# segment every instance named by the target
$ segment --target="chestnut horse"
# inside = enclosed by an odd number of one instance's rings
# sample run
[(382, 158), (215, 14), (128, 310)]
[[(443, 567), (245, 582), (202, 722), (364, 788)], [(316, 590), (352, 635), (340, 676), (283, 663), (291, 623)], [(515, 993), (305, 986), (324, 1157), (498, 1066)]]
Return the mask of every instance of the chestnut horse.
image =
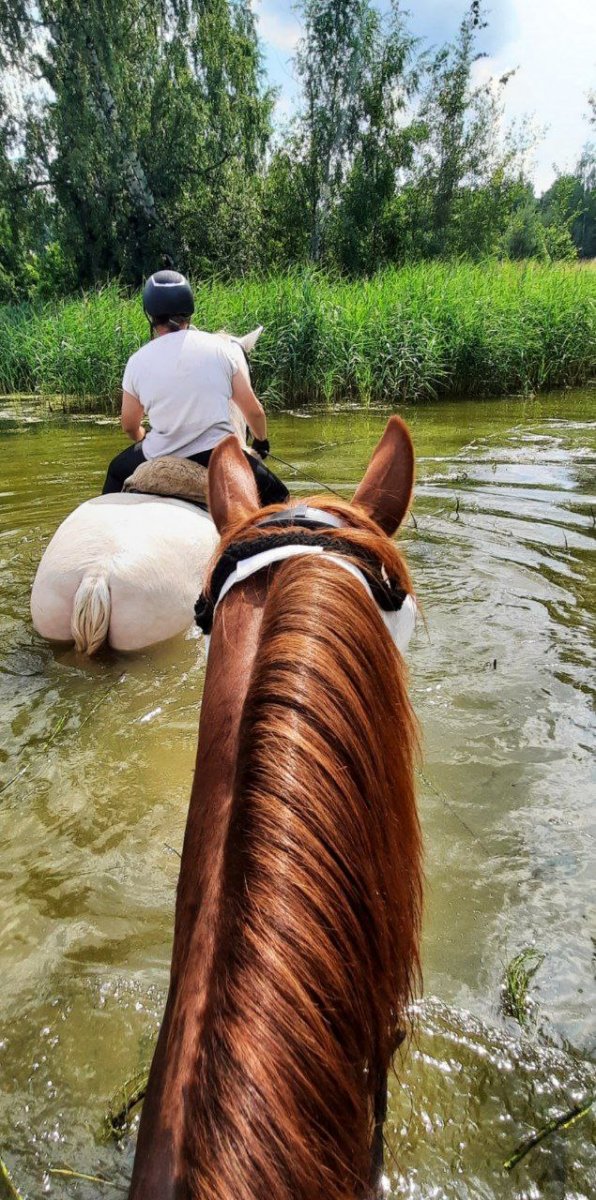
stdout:
[(249, 575), (242, 571), (215, 609), (200, 723), (198, 750), (178, 887), (170, 988), (141, 1117), (130, 1200), (368, 1200), (379, 1191), (386, 1079), (419, 971), (421, 859), (413, 774), (417, 732), (407, 693), (405, 665), (368, 586), (363, 562), (374, 563), (377, 585), (411, 593), (408, 571), (391, 537), (407, 513), (413, 482), (413, 449), (405, 424), (392, 417), (351, 504), (316, 500), (321, 529), (297, 528), (291, 510), (259, 509), (253, 476), (233, 436), (218, 445), (209, 467), (210, 509), (222, 538), (221, 553), (241, 555), (247, 541), (280, 540), (280, 521), (304, 547), (295, 556)]

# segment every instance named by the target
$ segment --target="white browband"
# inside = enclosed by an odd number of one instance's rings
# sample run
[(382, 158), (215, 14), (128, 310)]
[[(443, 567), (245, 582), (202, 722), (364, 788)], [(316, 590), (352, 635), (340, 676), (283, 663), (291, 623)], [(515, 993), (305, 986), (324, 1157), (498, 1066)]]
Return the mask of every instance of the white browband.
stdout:
[[(360, 582), (374, 603), (374, 597), (368, 582), (362, 571), (347, 559), (328, 550), (323, 545), (285, 545), (271, 548), (239, 562), (223, 584), (213, 613), (214, 619), (217, 608), (232, 587), (271, 565), (295, 557), (324, 554), (330, 560), (349, 573)], [(404, 655), (416, 625), (417, 606), (414, 594), (408, 594), (399, 610), (387, 612), (377, 608), (398, 650)], [(319, 519), (319, 510), (308, 510), (310, 519), (310, 512), (317, 515), (311, 519)], [(329, 518), (333, 515), (325, 512), (326, 523), (331, 524)], [(337, 527), (343, 527), (343, 523), (339, 522)], [(333, 518), (334, 528), (337, 518)]]

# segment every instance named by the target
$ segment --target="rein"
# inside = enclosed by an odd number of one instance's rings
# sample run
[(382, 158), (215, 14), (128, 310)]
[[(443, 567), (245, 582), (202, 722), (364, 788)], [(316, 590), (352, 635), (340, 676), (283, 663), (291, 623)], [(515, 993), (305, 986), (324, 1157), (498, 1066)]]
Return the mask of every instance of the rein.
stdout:
[[(358, 578), (383, 614), (399, 614), (408, 600), (415, 609), (415, 602), (405, 590), (388, 577), (382, 564), (363, 547), (356, 545), (340, 535), (345, 523), (332, 514), (300, 504), (259, 522), (257, 527), (280, 530), (257, 538), (243, 539), (231, 544), (220, 557), (213, 571), (208, 591), (201, 594), (195, 606), (196, 623), (205, 635), (211, 634), (216, 607), (234, 584), (277, 562), (307, 554), (324, 554), (338, 565)], [(325, 532), (325, 538), (318, 542), (313, 534)], [(407, 613), (409, 625), (412, 613)]]

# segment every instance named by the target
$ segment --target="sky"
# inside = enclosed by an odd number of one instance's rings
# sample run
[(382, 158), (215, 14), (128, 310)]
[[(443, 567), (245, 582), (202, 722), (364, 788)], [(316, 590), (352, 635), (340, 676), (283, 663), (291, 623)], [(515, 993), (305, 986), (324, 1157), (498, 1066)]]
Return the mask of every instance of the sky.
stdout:
[[(552, 182), (558, 170), (573, 169), (587, 140), (596, 141), (596, 131), (588, 125), (588, 93), (596, 89), (596, 0), (493, 0), (492, 6), (485, 5), (489, 26), (481, 35), (478, 47), (489, 56), (475, 64), (476, 78), (497, 77), (516, 67), (516, 73), (505, 88), (505, 120), (517, 123), (529, 119), (534, 135), (529, 167), (537, 192), (543, 192)], [(253, 0), (265, 57), (265, 65), (270, 82), (280, 90), (277, 112), (280, 121), (292, 112), (296, 102), (297, 86), (291, 61), (301, 30), (293, 0)], [(410, 12), (409, 29), (427, 45), (437, 47), (454, 36), (466, 7), (466, 0), (405, 0), (404, 9)], [(384, 8), (384, 0), (378, 0), (378, 7)]]

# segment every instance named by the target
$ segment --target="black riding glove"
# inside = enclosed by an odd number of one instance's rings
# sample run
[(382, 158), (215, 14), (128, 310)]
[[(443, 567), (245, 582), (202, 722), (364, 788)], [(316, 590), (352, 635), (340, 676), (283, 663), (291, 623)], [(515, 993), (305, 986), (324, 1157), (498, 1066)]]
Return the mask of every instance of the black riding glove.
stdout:
[(252, 449), (258, 454), (262, 460), (266, 459), (270, 451), (270, 444), (268, 439), (258, 439), (253, 436)]

